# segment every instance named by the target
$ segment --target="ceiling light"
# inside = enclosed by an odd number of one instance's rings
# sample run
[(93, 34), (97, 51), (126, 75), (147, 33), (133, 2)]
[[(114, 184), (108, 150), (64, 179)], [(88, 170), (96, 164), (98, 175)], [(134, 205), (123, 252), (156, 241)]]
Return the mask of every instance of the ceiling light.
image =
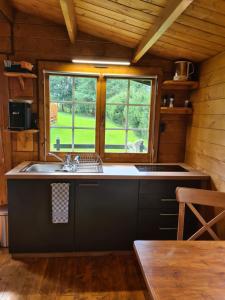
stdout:
[(128, 65), (126, 66), (130, 65), (130, 62), (128, 61), (121, 61), (105, 60), (96, 60), (80, 59), (73, 59), (72, 62), (74, 63), (89, 64), (93, 64), (110, 65)]

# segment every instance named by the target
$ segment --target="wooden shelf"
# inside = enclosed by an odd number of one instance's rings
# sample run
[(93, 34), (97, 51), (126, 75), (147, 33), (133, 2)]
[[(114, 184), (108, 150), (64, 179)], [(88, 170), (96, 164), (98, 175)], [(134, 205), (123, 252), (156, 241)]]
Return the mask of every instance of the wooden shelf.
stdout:
[(175, 107), (171, 108), (167, 107), (161, 107), (160, 112), (162, 114), (176, 114), (191, 115), (192, 113), (192, 108), (180, 107)]
[(4, 72), (4, 75), (11, 78), (18, 78), (20, 85), (22, 90), (24, 90), (25, 86), (24, 79), (36, 79), (37, 77), (38, 76), (32, 73), (27, 73), (11, 72)]
[(21, 133), (27, 133), (34, 134), (39, 132), (39, 130), (38, 129), (34, 129), (22, 130), (10, 130), (9, 128), (9, 132), (18, 134)]
[(32, 73), (27, 73), (11, 72), (4, 72), (4, 75), (8, 77), (14, 77), (29, 78), (33, 79), (37, 78), (37, 75), (36, 75)]
[(162, 89), (165, 90), (193, 90), (198, 88), (199, 84), (197, 81), (184, 81), (168, 80), (169, 81), (164, 81), (162, 85)]

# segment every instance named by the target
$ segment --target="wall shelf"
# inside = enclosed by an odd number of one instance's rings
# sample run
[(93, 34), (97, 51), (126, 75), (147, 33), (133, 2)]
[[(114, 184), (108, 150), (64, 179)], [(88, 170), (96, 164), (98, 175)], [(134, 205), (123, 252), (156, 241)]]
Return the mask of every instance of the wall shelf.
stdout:
[(192, 108), (182, 107), (175, 107), (171, 108), (167, 107), (161, 107), (160, 112), (162, 114), (176, 114), (191, 115), (192, 113)]
[(18, 79), (20, 83), (21, 88), (23, 91), (25, 87), (24, 80), (25, 79), (36, 79), (37, 77), (38, 76), (32, 73), (27, 73), (11, 72), (4, 72), (4, 75), (11, 78), (18, 78)]
[(199, 84), (197, 81), (181, 81), (171, 80), (167, 80), (162, 83), (162, 89), (165, 90), (193, 90), (198, 88)]

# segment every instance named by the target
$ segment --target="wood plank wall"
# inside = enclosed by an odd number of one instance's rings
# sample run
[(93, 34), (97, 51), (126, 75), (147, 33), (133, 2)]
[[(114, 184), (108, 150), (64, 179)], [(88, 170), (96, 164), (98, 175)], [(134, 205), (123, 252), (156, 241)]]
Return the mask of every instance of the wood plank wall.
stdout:
[[(17, 60), (26, 60), (30, 61), (36, 65), (38, 60), (62, 61), (66, 61), (70, 62), (73, 57), (79, 56), (112, 58), (113, 57), (124, 59), (130, 59), (133, 54), (133, 50), (129, 48), (92, 36), (82, 33), (78, 33), (77, 40), (73, 46), (69, 41), (67, 32), (65, 27), (55, 24), (37, 17), (32, 17), (19, 12), (16, 15), (14, 27), (14, 44), (15, 54), (10, 58)], [(164, 79), (171, 78), (171, 74), (173, 66), (172, 62), (168, 60), (152, 56), (146, 56), (140, 61), (139, 65), (142, 66), (161, 67), (164, 75)], [(38, 158), (38, 153), (33, 153), (29, 151), (19, 151), (13, 147), (13, 165), (17, 164), (21, 161)], [(170, 155), (167, 156), (167, 147), (163, 147), (161, 150), (162, 156), (164, 161), (169, 161), (171, 158), (171, 152), (172, 150), (173, 159), (176, 160), (177, 147), (174, 147), (174, 156), (173, 153), (173, 149), (170, 150)], [(34, 83), (34, 98), (33, 111), (37, 112), (37, 87)], [(10, 92), (11, 96), (17, 97), (12, 89), (19, 91), (15, 86), (16, 82), (10, 81)], [(177, 98), (177, 104), (180, 103), (180, 94)], [(34, 144), (36, 149), (37, 149), (36, 141)], [(181, 161), (180, 156), (177, 161)], [(14, 141), (12, 145), (16, 145)]]
[(11, 34), (11, 27), (9, 23), (1, 13), (0, 14), (0, 53), (3, 54), (10, 54), (12, 51)]
[(158, 161), (164, 163), (170, 162), (171, 163), (180, 162), (184, 162), (185, 152), (185, 143), (186, 137), (187, 123), (189, 116), (185, 115), (177, 115), (163, 114), (160, 119), (160, 123), (163, 129), (159, 136), (159, 140)]
[[(200, 89), (193, 93), (191, 99), (193, 103), (194, 114), (188, 128), (186, 147), (186, 156), (185, 161), (189, 164), (196, 168), (204, 171), (211, 176), (212, 182), (212, 188), (219, 191), (225, 192), (225, 52), (224, 52), (207, 61), (202, 64), (200, 74)], [(225, 223), (219, 229), (221, 235), (225, 238)]]
[[(65, 27), (55, 24), (43, 19), (17, 12), (15, 16), (15, 21), (13, 27), (13, 36), (9, 26), (3, 18), (0, 21), (4, 25), (0, 27), (0, 44), (3, 48), (0, 51), (3, 51), (9, 59), (16, 60), (26, 60), (32, 62), (36, 68), (38, 60), (63, 61), (69, 61), (76, 56), (96, 57), (130, 59), (133, 54), (133, 50), (129, 48), (92, 36), (79, 32), (77, 39), (74, 45), (70, 43), (67, 32)], [(33, 97), (34, 101), (32, 108), (33, 112), (38, 112), (38, 96), (37, 81), (25, 80), (25, 91), (21, 92), (19, 84), (17, 79), (9, 79), (9, 89), (5, 83), (1, 86), (8, 98), (18, 98), (22, 97), (28, 98)], [(18, 147), (18, 134), (11, 134), (12, 145), (11, 154), (13, 166), (24, 160), (38, 160), (38, 135), (33, 136), (33, 148), (22, 147)], [(164, 75), (164, 79), (168, 79), (172, 78), (173, 62), (162, 58), (146, 55), (137, 65), (144, 66), (161, 67)], [(170, 149), (168, 152), (168, 142), (161, 145), (160, 154), (160, 159), (165, 162), (173, 161), (179, 161), (183, 160), (181, 153), (184, 148), (177, 148), (177, 144), (169, 145)], [(176, 105), (181, 105), (183, 96), (177, 95)], [(167, 130), (172, 132), (174, 122), (168, 122)], [(26, 138), (31, 145), (32, 136)], [(1, 56), (0, 60), (1, 66), (3, 60), (6, 56)], [(6, 81), (1, 75), (1, 84)], [(12, 50), (13, 47), (13, 55), (8, 55)], [(4, 113), (7, 119), (7, 110)]]
[(10, 135), (7, 129), (8, 122), (7, 117), (8, 97), (7, 80), (3, 75), (3, 67), (2, 60), (6, 58), (6, 56), (2, 55), (0, 55), (0, 205), (5, 203), (8, 201), (6, 200), (7, 196), (5, 192), (6, 190), (6, 181), (3, 174), (11, 168), (11, 142)]

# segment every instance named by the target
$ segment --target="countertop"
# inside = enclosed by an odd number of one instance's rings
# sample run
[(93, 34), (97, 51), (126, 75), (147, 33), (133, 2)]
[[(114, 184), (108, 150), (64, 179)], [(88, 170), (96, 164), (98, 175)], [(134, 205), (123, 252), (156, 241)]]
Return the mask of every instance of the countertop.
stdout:
[[(21, 171), (31, 163), (31, 161), (27, 161), (20, 164), (5, 174), (7, 179), (153, 179), (168, 179), (192, 179), (207, 180), (210, 178), (208, 175), (194, 169), (186, 164), (182, 163), (171, 163), (171, 165), (179, 165), (183, 167), (190, 172), (139, 172), (133, 164), (113, 164), (103, 163), (103, 173), (67, 173), (63, 172), (45, 173), (26, 173)], [(142, 165), (137, 163), (136, 165)], [(39, 161), (35, 163), (40, 163)]]

